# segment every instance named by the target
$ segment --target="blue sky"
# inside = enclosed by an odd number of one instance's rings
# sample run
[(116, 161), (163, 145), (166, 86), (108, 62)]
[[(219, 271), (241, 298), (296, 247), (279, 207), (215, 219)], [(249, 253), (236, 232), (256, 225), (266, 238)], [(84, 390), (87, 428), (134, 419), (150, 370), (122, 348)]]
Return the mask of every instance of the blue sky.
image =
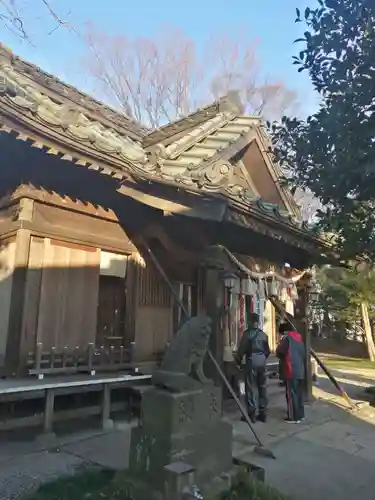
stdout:
[[(261, 62), (265, 73), (277, 79), (282, 79), (288, 87), (295, 89), (299, 92), (303, 113), (313, 112), (317, 101), (307, 75), (298, 73), (291, 60), (299, 48), (292, 42), (301, 35), (302, 24), (294, 24), (296, 6), (302, 10), (308, 5), (314, 7), (317, 0), (234, 0), (230, 2), (222, 0), (190, 0), (186, 1), (166, 0), (78, 0), (51, 0), (51, 4), (61, 17), (68, 20), (79, 29), (88, 21), (92, 21), (108, 34), (124, 34), (128, 36), (147, 36), (159, 31), (161, 27), (168, 25), (181, 28), (200, 45), (211, 33), (236, 33), (239, 29), (247, 31), (249, 37), (258, 41), (258, 58)], [(51, 35), (47, 34), (53, 27), (50, 18), (45, 15), (42, 6), (35, 10), (37, 0), (29, 0), (23, 14), (28, 24), (33, 41), (33, 45), (18, 39), (0, 25), (0, 37), (3, 43), (11, 47), (13, 51), (84, 90), (89, 90), (89, 85), (78, 69), (80, 55), (83, 49), (81, 38), (61, 27)]]

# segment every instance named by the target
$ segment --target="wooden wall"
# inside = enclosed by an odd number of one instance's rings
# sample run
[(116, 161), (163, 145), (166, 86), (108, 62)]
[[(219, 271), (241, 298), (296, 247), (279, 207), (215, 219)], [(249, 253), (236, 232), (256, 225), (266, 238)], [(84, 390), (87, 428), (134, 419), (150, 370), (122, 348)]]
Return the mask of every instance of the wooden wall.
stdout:
[(136, 282), (137, 293), (135, 325), (135, 356), (138, 361), (149, 361), (155, 358), (159, 352), (163, 350), (166, 344), (173, 334), (173, 301), (169, 290), (156, 271), (150, 264), (147, 264), (138, 259), (137, 275)]
[[(72, 207), (68, 208), (46, 205), (39, 202), (34, 202), (33, 226), (36, 231), (49, 235), (54, 238), (61, 239), (83, 243), (88, 245), (120, 252), (133, 252), (137, 250), (131, 242), (116, 218), (109, 218), (111, 214), (101, 214), (101, 217), (95, 215), (95, 209), (92, 214), (72, 211)], [(77, 203), (77, 210), (82, 208)], [(104, 215), (108, 215), (108, 219), (105, 219)]]
[(22, 337), (22, 355), (34, 350), (36, 342), (43, 342), (43, 349), (48, 350), (54, 346), (59, 352), (65, 346), (72, 350), (77, 346), (87, 348), (88, 343), (95, 341), (97, 312), (100, 252), (97, 248), (80, 246), (46, 238), (31, 237), (29, 267), (27, 272)]
[[(174, 300), (158, 272), (151, 266), (145, 263), (117, 220), (116, 214), (78, 202), (60, 199), (57, 195), (33, 190), (26, 194), (34, 199), (22, 197), (12, 201), (12, 211), (3, 215), (4, 232), (11, 223), (13, 232), (27, 232), (29, 245), (25, 249), (25, 269), (22, 288), (23, 292), (17, 312), (21, 324), (17, 326), (19, 333), (11, 347), (11, 365), (23, 366), (29, 352), (35, 352), (36, 342), (42, 342), (44, 352), (54, 347), (60, 352), (66, 346), (70, 351), (78, 347), (87, 348), (88, 342), (95, 342), (96, 331), (100, 268), (100, 253), (105, 251), (129, 255), (126, 278), (126, 306), (125, 329), (126, 338), (135, 340), (135, 360), (140, 361), (154, 361), (174, 334), (173, 313)], [(0, 312), (2, 316), (0, 331), (0, 357), (5, 354), (8, 328), (7, 317), (9, 313), (12, 289), (12, 257), (15, 253), (15, 241), (0, 253), (0, 259), (8, 261), (8, 274), (0, 286)], [(18, 210), (24, 206), (25, 210)]]
[(10, 309), (12, 288), (14, 264), (15, 252), (15, 238), (10, 238), (8, 239), (0, 240), (0, 368), (4, 363), (8, 334), (8, 326)]

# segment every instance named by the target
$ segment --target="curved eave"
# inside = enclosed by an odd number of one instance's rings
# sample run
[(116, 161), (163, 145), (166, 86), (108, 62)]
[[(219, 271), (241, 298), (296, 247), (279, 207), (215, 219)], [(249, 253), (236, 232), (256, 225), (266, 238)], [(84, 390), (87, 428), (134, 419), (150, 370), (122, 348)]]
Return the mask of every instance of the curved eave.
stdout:
[[(203, 192), (198, 188), (193, 188), (177, 184), (173, 184), (153, 178), (149, 179), (150, 184), (163, 185), (167, 188), (181, 189), (184, 193), (202, 196), (211, 197), (213, 201), (220, 202), (224, 209), (220, 221), (233, 223), (240, 226), (254, 229), (255, 231), (266, 235), (270, 235), (276, 239), (283, 240), (296, 247), (303, 248), (311, 253), (315, 253), (318, 248), (329, 248), (326, 243), (304, 228), (300, 228), (291, 223), (285, 222), (275, 216), (269, 216), (256, 207), (257, 200), (255, 199), (250, 203), (246, 203), (227, 198), (226, 194), (215, 192), (211, 193), (207, 192)], [(160, 199), (170, 199), (167, 194)], [(217, 217), (212, 217), (212, 221), (218, 221)], [(204, 217), (210, 219), (209, 213)], [(171, 207), (170, 212), (175, 212)], [(138, 181), (146, 180), (138, 178)], [(156, 196), (160, 197), (160, 194)]]
[(283, 240), (295, 247), (302, 248), (310, 253), (315, 254), (321, 251), (327, 251), (331, 250), (331, 246), (325, 241), (307, 230), (267, 215), (256, 207), (243, 205), (234, 207), (232, 203), (226, 214), (226, 220), (231, 223), (234, 223), (254, 230), (263, 234), (268, 235), (275, 239)]

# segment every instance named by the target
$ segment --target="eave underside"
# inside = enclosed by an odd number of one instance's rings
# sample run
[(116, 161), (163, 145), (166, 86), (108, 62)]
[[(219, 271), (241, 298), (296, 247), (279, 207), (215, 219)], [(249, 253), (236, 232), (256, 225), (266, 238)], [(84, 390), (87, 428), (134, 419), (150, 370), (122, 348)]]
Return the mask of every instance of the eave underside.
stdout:
[[(301, 236), (265, 217), (261, 213), (251, 214), (245, 210), (232, 209), (224, 197), (202, 197), (195, 193), (189, 194), (182, 190), (179, 194), (172, 186), (166, 187), (166, 199), (172, 200), (172, 192), (177, 203), (188, 205), (195, 209), (194, 217), (174, 213), (125, 196), (117, 192), (119, 185), (118, 180), (110, 176), (104, 176), (84, 168), (79, 168), (71, 162), (61, 160), (58, 156), (48, 155), (39, 149), (31, 148), (27, 142), (23, 142), (8, 134), (0, 134), (2, 163), (5, 167), (0, 173), (2, 196), (17, 188), (21, 184), (31, 184), (70, 198), (86, 201), (115, 212), (128, 235), (136, 234), (146, 227), (158, 222), (172, 242), (176, 238), (178, 245), (196, 254), (207, 246), (220, 243), (237, 252), (266, 258), (272, 261), (296, 261), (295, 267), (301, 267), (303, 263), (313, 260), (316, 254), (316, 241)], [(217, 203), (216, 216), (216, 221), (208, 214), (205, 203)], [(217, 217), (220, 206), (224, 207), (222, 217)], [(163, 190), (157, 185), (156, 193), (159, 197)], [(268, 255), (271, 249), (276, 249), (276, 254)], [(238, 214), (237, 220), (232, 214)]]

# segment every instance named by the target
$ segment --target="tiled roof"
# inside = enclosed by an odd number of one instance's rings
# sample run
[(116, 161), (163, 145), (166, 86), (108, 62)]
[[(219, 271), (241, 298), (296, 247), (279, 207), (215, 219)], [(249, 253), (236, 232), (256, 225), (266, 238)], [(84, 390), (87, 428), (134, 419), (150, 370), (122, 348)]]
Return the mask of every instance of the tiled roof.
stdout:
[(154, 175), (166, 181), (179, 183), (187, 186), (200, 188), (207, 191), (222, 191), (226, 194), (236, 196), (244, 191), (244, 186), (236, 185), (236, 166), (230, 161), (238, 152), (249, 144), (256, 134), (255, 130), (258, 120), (250, 117), (237, 116), (227, 111), (218, 113), (213, 117), (202, 123), (165, 148), (161, 142), (145, 150), (149, 153), (149, 158), (154, 167)]
[(25, 83), (29, 83), (44, 94), (50, 96), (57, 102), (69, 102), (75, 105), (76, 109), (84, 112), (87, 117), (94, 121), (99, 121), (109, 127), (115, 127), (120, 133), (125, 134), (138, 141), (150, 131), (134, 120), (117, 111), (70, 85), (62, 81), (55, 76), (48, 73), (37, 66), (15, 55), (5, 46), (0, 41), (0, 63), (1, 67), (4, 65), (10, 66), (19, 74), (24, 78)]
[(186, 117), (184, 117), (169, 123), (149, 133), (143, 140), (144, 147), (147, 148), (158, 143), (166, 146), (177, 139), (178, 136), (184, 135), (194, 128), (217, 116), (218, 113), (223, 113), (227, 112), (237, 115), (243, 114), (243, 107), (239, 100), (237, 92), (229, 92), (227, 95), (216, 101), (198, 109)]
[[(9, 58), (2, 58), (0, 69), (0, 101), (20, 114), (24, 119), (32, 121), (34, 126), (38, 126), (46, 132), (53, 133), (55, 138), (58, 133), (58, 142), (64, 142), (74, 140), (76, 144), (82, 145), (87, 150), (104, 155), (125, 167), (129, 164), (140, 167), (147, 163), (147, 157), (139, 141), (135, 140), (124, 134), (121, 128), (119, 132), (103, 123), (90, 118), (69, 100), (65, 99), (58, 102), (42, 92), (22, 74), (16, 71)], [(41, 147), (45, 145), (41, 137), (40, 142), (34, 141), (34, 147)], [(60, 152), (65, 152), (63, 147)]]
[[(0, 130), (17, 133), (20, 139), (30, 141), (32, 146), (45, 149), (52, 154), (59, 154), (62, 159), (74, 162), (121, 180), (127, 176), (184, 187), (191, 191), (220, 194), (231, 199), (235, 205), (249, 211), (256, 210), (267, 218), (300, 228), (302, 223), (277, 205), (264, 203), (246, 182), (241, 182), (240, 166), (231, 160), (253, 140), (264, 143), (265, 139), (259, 117), (242, 116), (242, 108), (236, 95), (232, 93), (216, 102), (198, 110), (190, 116), (167, 125), (147, 135), (145, 130), (127, 118), (63, 83), (34, 66), (14, 56), (0, 45)], [(273, 179), (277, 178), (278, 172), (273, 168)], [(264, 144), (260, 149), (267, 150)]]

